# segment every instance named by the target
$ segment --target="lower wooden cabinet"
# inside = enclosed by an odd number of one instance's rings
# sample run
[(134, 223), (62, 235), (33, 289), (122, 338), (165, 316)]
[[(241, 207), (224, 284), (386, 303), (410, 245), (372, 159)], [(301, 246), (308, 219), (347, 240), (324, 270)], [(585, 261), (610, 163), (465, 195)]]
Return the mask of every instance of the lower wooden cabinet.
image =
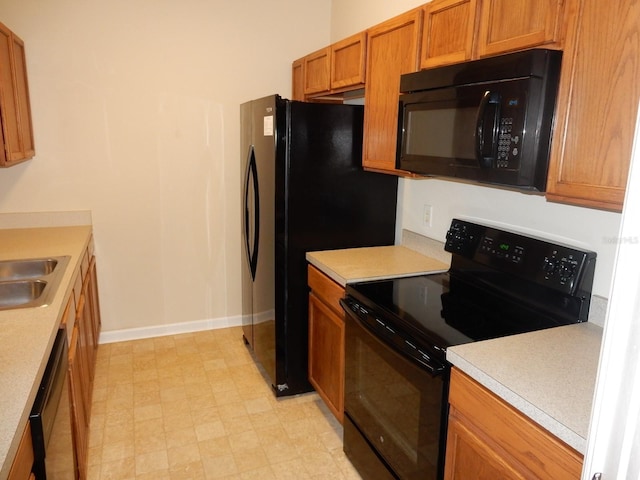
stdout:
[(32, 437), (30, 424), (28, 421), (24, 431), (15, 457), (8, 476), (8, 480), (30, 480), (35, 478), (32, 472), (32, 468), (34, 463), (34, 453), (32, 441)]
[(87, 479), (87, 471), (89, 432), (95, 366), (101, 322), (100, 316), (95, 260), (91, 247), (82, 263), (88, 266), (81, 269), (80, 278), (74, 289), (75, 305), (71, 298), (67, 307), (69, 311), (68, 315), (75, 314), (75, 322), (69, 348), (69, 384), (71, 404), (72, 430), (78, 475), (80, 480)]
[(314, 267), (308, 266), (308, 284), (311, 290), (309, 297), (309, 355), (308, 370), (309, 380), (328, 407), (338, 420), (342, 423), (344, 415), (344, 345), (345, 341), (344, 322), (344, 315), (338, 300), (344, 296), (344, 288), (332, 280)]
[(449, 399), (450, 407), (445, 468), (445, 480), (539, 479), (559, 480), (580, 478), (584, 458), (576, 451), (454, 367), (452, 371)]
[(72, 432), (78, 475), (80, 479), (87, 479), (87, 473), (88, 449), (89, 437), (89, 427), (88, 412), (86, 402), (86, 391), (89, 385), (88, 376), (88, 366), (86, 360), (82, 354), (82, 350), (79, 346), (79, 326), (75, 325), (73, 330), (71, 344), (69, 350), (69, 385), (71, 405), (71, 410)]

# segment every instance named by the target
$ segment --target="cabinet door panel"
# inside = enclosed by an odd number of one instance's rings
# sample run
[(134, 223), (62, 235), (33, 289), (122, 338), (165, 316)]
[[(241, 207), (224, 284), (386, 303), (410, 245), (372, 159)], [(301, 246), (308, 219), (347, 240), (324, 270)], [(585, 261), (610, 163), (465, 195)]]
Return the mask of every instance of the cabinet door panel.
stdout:
[(4, 25), (0, 23), (0, 111), (2, 152), (0, 154), (0, 166), (9, 166), (34, 156), (34, 146), (26, 67), (24, 44), (15, 34)]
[(78, 326), (76, 323), (72, 335), (72, 339), (69, 350), (69, 391), (71, 403), (72, 429), (78, 474), (81, 479), (87, 478), (86, 476), (88, 452), (88, 442), (89, 428), (88, 415), (86, 410), (84, 390), (86, 387), (86, 366), (83, 361), (79, 349), (79, 333)]
[(337, 89), (355, 86), (363, 84), (365, 80), (365, 70), (366, 34), (362, 32), (336, 43), (331, 46), (331, 89)]
[(21, 147), (21, 159), (31, 158), (35, 155), (34, 146), (32, 124), (28, 85), (24, 44), (21, 40), (14, 35), (12, 38), (13, 42), (13, 56), (15, 72), (15, 84), (16, 94), (18, 101), (18, 129), (20, 133)]
[(18, 109), (16, 95), (12, 73), (12, 56), (11, 51), (13, 42), (11, 31), (0, 23), (0, 66), (0, 103), (0, 116), (2, 124), (2, 131), (4, 143), (4, 149), (2, 153), (3, 160), (10, 163), (20, 158), (20, 154), (21, 150), (20, 145), (18, 124), (16, 120), (18, 115)]
[(292, 65), (292, 100), (304, 101), (304, 59), (299, 59), (294, 61)]
[(344, 319), (332, 311), (312, 292), (309, 297), (309, 380), (335, 416), (342, 424), (344, 411)]
[(547, 191), (547, 199), (581, 205), (621, 211), (625, 192), (632, 149), (640, 88), (640, 45), (637, 40), (640, 33), (640, 0), (622, 0), (612, 3), (580, 1), (581, 7), (569, 32), (564, 53), (558, 104)]
[(560, 38), (562, 17), (561, 13), (564, 0), (483, 0), (481, 8), (481, 13), (478, 52), (479, 56), (485, 56), (557, 42)]
[(28, 421), (24, 431), (15, 457), (8, 475), (7, 480), (29, 480), (33, 474), (31, 472), (34, 461), (34, 452), (32, 442), (32, 436), (30, 424)]
[(401, 174), (404, 173), (395, 169), (400, 75), (416, 71), (419, 63), (419, 41), (422, 25), (422, 9), (416, 9), (392, 19), (368, 30), (367, 35), (367, 65), (365, 99), (363, 164), (365, 168)]
[[(455, 368), (451, 372), (449, 400), (451, 406), (449, 430), (451, 435), (447, 442), (447, 456), (444, 469), (448, 472), (447, 478), (475, 478), (457, 474), (456, 471), (469, 472), (473, 467), (468, 464), (480, 465), (488, 461), (486, 474), (490, 475), (492, 471), (504, 472), (492, 478), (531, 478), (551, 480), (576, 480), (580, 478), (583, 457), (577, 452), (507, 403)], [(511, 470), (519, 473), (506, 475)]]
[(330, 87), (330, 48), (326, 47), (305, 57), (304, 62), (304, 91), (305, 95), (329, 91)]
[(470, 479), (481, 480), (511, 479), (516, 480), (526, 478), (521, 474), (489, 447), (487, 443), (466, 427), (463, 421), (458, 420), (456, 411), (452, 409), (450, 415), (446, 449), (445, 480), (466, 480)]
[(476, 11), (477, 4), (476, 0), (435, 0), (425, 6), (421, 61), (421, 68), (427, 68), (469, 60), (472, 56), (474, 36)]

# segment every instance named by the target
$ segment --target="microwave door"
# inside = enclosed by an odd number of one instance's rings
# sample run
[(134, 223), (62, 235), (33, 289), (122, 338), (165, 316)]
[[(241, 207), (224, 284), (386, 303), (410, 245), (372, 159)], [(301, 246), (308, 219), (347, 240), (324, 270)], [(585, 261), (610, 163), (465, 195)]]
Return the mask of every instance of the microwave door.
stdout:
[[(426, 175), (436, 176), (455, 177), (459, 168), (468, 169), (478, 169), (476, 132), (479, 124), (479, 113), (481, 94), (451, 89), (441, 91), (420, 93), (406, 96), (399, 106), (403, 130), (399, 132), (398, 168)], [(485, 116), (496, 108), (491, 104), (485, 108)], [(487, 119), (484, 123), (487, 136), (490, 130)]]
[(476, 152), (476, 157), (480, 168), (492, 168), (497, 160), (498, 148), (498, 141), (500, 130), (500, 115), (501, 97), (499, 93), (493, 92), (486, 90), (483, 95), (478, 108), (475, 134)]

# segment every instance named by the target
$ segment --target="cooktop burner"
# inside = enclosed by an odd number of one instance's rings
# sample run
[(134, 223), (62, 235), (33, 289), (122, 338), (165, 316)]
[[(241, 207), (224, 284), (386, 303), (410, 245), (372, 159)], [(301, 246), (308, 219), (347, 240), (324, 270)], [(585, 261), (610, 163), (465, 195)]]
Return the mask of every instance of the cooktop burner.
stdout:
[(449, 346), (574, 323), (587, 320), (596, 253), (455, 219), (447, 235), (446, 250), (452, 253), (451, 269), (444, 273), (349, 284), (346, 289), (347, 295), (386, 325), (400, 329), (420, 342), (442, 352)]

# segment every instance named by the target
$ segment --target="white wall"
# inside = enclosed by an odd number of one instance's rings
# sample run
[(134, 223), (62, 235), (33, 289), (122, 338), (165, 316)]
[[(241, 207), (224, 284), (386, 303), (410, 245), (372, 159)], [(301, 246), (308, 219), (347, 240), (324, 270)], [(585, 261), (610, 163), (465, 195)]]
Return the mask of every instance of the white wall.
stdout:
[(331, 42), (335, 42), (348, 36), (365, 30), (394, 16), (398, 15), (428, 2), (427, 0), (397, 0), (393, 1), (383, 0), (333, 0), (332, 4), (331, 19)]
[[(598, 255), (594, 285), (594, 293), (608, 298), (612, 275), (620, 221), (619, 214), (546, 202), (544, 197), (486, 187), (433, 179), (401, 179), (399, 199), (401, 213), (398, 230), (404, 228), (442, 241), (452, 217), (471, 217), (501, 226), (557, 239), (594, 250)], [(331, 41), (336, 41), (425, 3), (421, 0), (405, 0), (397, 2), (387, 2), (383, 0), (334, 0), (331, 15), (332, 20)], [(426, 226), (423, 221), (424, 205), (431, 205), (433, 209), (432, 226)]]
[[(583, 247), (598, 252), (593, 293), (608, 298), (612, 278), (620, 220), (620, 214), (547, 202), (542, 196), (436, 179), (402, 179), (402, 227), (442, 241), (452, 218), (457, 217), (472, 218), (541, 237), (554, 239), (561, 242)], [(423, 222), (424, 205), (432, 205), (432, 224), (429, 228)]]
[(303, 2), (295, 0), (254, 1), (198, 0), (104, 0), (0, 0), (0, 20), (22, 37), (26, 47), (36, 145), (36, 159), (0, 172), (0, 212), (92, 210), (95, 235), (104, 331), (233, 317), (240, 314), (240, 240), (239, 103), (273, 93), (290, 96), (292, 60), (329, 43), (330, 0)]

